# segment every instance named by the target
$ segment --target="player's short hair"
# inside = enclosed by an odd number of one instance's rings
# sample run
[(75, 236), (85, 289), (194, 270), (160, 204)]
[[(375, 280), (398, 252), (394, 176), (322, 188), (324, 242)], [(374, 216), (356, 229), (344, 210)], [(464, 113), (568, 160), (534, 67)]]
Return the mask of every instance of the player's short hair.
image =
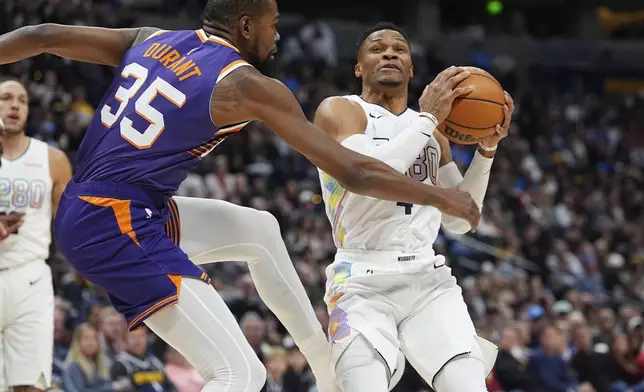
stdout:
[(243, 16), (258, 17), (266, 10), (267, 0), (208, 0), (204, 10), (204, 22), (214, 22), (219, 23), (225, 26), (231, 26)]
[(13, 76), (4, 75), (0, 75), (0, 84), (3, 84), (7, 82), (14, 82), (19, 84), (26, 88), (22, 82), (17, 78)]
[(361, 48), (365, 41), (372, 33), (383, 30), (391, 30), (396, 31), (401, 34), (410, 47), (409, 39), (407, 34), (404, 29), (390, 22), (380, 22), (376, 24), (369, 27), (361, 34), (356, 46), (356, 53), (358, 54)]

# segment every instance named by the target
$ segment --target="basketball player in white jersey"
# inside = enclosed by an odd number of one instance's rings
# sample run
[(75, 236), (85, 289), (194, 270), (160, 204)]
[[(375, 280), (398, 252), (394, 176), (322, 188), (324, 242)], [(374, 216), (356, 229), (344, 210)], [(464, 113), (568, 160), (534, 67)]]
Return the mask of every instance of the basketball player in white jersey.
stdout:
[(15, 81), (0, 82), (0, 117), (5, 124), (4, 153), (0, 170), (0, 214), (11, 216), (22, 215), (23, 223), (0, 243), (0, 390), (25, 391), (45, 390), (49, 387), (52, 367), (54, 300), (51, 271), (45, 260), (48, 256), (51, 239), (51, 222), (61, 194), (71, 175), (71, 165), (65, 154), (41, 141), (25, 136), (25, 129), (28, 112), (28, 95), (23, 85)]
[[(13, 216), (7, 215), (0, 215), (0, 242), (6, 238), (18, 228), (22, 223), (21, 215), (15, 214)], [(3, 142), (5, 133), (4, 124), (0, 117), (0, 159), (3, 154)], [(0, 161), (0, 168), (1, 166), (1, 159)]]
[[(333, 263), (327, 269), (327, 293), (325, 297), (330, 315), (329, 336), (333, 346), (332, 363), (335, 367), (338, 386), (345, 392), (385, 392), (398, 382), (404, 368), (403, 355), (436, 392), (485, 392), (485, 380), (496, 358), (496, 346), (477, 336), (459, 287), (443, 257), (434, 253), (432, 247), (442, 223), (447, 230), (463, 234), (471, 229), (467, 222), (445, 215), (435, 208), (368, 198), (347, 192), (331, 177), (320, 170), (322, 191), (338, 252)], [(377, 158), (415, 179), (434, 186), (456, 188), (468, 191), (480, 208), (484, 199), (496, 143), (507, 134), (512, 110), (512, 100), (506, 93), (505, 122), (496, 127), (498, 133), (482, 142), (464, 178), (452, 160), (449, 142), (434, 129), (449, 113), (454, 98), (470, 91), (469, 87), (454, 88), (470, 74), (459, 67), (451, 67), (441, 73), (425, 90), (419, 102), (421, 114), (408, 108), (408, 83), (413, 74), (409, 44), (403, 31), (391, 24), (379, 24), (366, 31), (359, 42), (356, 76), (362, 79), (362, 94), (358, 96), (332, 97), (325, 100), (317, 110), (315, 123), (343, 145), (358, 152)], [(438, 98), (446, 91), (453, 91), (448, 100)]]

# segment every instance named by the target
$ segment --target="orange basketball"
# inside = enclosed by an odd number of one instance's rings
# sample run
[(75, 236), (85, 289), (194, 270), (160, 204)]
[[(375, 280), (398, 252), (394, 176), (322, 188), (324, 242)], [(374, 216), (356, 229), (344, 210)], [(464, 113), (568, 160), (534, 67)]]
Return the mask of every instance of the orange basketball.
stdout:
[(439, 131), (451, 141), (458, 144), (476, 144), (481, 140), (495, 132), (495, 126), (504, 120), (503, 108), (504, 102), (504, 92), (499, 82), (490, 73), (475, 67), (464, 67), (472, 74), (456, 87), (461, 87), (471, 85), (475, 85), (475, 90), (471, 93), (455, 99), (450, 113), (446, 120), (438, 126)]

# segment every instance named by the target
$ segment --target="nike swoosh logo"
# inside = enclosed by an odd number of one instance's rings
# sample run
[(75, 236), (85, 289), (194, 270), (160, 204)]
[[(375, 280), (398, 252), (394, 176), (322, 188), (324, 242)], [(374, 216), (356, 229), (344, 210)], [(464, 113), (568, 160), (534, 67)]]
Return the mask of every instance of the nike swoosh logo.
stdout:
[(378, 119), (383, 117), (383, 115), (377, 116), (377, 118), (374, 114), (370, 113), (369, 114), (369, 115), (371, 118)]
[(32, 281), (30, 281), (30, 285), (34, 285), (36, 283), (41, 280), (42, 276)]
[(431, 134), (427, 134), (427, 133), (421, 131), (421, 133), (429, 138), (433, 137), (432, 136)]
[(434, 264), (434, 269), (437, 269), (445, 266), (446, 264), (445, 263), (438, 265)]

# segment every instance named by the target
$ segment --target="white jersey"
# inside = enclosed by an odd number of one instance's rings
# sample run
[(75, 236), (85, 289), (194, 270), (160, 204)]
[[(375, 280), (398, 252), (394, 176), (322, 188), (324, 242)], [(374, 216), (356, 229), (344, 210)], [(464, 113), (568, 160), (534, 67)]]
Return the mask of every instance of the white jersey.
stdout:
[[(339, 182), (320, 170), (320, 177), (327, 215), (332, 227), (335, 244), (340, 249), (411, 252), (431, 247), (436, 239), (441, 223), (441, 212), (434, 207), (384, 201), (351, 193), (342, 188)], [(395, 115), (379, 105), (367, 103), (358, 96), (352, 95), (344, 98), (357, 102), (364, 109), (367, 120), (365, 134), (372, 137), (376, 145), (386, 143), (394, 138), (417, 118), (418, 112), (408, 109), (400, 115)], [(436, 185), (440, 159), (440, 146), (433, 136), (407, 173), (412, 179), (416, 179), (430, 185)]]
[(43, 261), (48, 257), (51, 240), (52, 201), (52, 188), (53, 184), (50, 173), (48, 144), (30, 137), (30, 143), (25, 153), (15, 160), (9, 160), (2, 158), (2, 165), (0, 169), (0, 214), (15, 212), (25, 213), (23, 225), (19, 229), (18, 233), (11, 235), (0, 243), (0, 269), (15, 267), (33, 261)]

